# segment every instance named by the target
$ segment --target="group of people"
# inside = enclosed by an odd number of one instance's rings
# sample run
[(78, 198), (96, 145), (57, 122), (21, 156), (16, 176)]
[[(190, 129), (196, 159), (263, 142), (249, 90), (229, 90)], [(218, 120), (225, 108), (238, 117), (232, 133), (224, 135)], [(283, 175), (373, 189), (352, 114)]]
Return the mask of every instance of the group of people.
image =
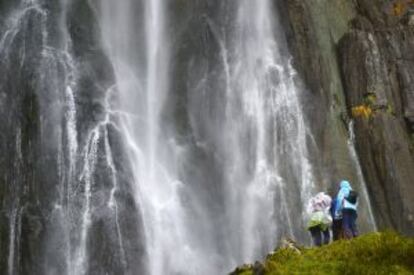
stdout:
[(357, 229), (356, 224), (358, 200), (358, 193), (352, 189), (351, 185), (347, 180), (342, 180), (337, 193), (333, 198), (322, 191), (308, 201), (307, 212), (309, 216), (308, 226), (307, 227), (312, 237), (313, 242), (315, 246), (320, 246), (323, 244), (329, 244), (331, 237), (330, 229), (332, 229), (332, 234), (333, 240), (346, 239), (350, 239), (357, 236)]

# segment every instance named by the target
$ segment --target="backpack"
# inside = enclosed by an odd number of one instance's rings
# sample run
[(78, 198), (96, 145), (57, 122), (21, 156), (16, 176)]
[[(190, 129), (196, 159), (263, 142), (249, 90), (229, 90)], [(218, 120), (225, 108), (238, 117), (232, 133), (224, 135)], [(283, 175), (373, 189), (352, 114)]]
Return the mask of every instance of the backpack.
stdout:
[(358, 193), (357, 191), (351, 190), (346, 198), (345, 198), (349, 203), (354, 204), (357, 202), (358, 198)]

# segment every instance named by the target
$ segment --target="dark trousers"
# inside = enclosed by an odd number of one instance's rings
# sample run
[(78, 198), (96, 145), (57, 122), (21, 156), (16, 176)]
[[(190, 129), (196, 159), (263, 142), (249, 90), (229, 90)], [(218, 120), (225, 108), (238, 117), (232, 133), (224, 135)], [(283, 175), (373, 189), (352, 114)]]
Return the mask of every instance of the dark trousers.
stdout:
[(330, 235), (329, 228), (325, 229), (327, 230), (322, 230), (320, 226), (316, 226), (309, 228), (309, 230), (311, 234), (313, 242), (315, 246), (320, 246), (323, 244), (328, 244), (330, 241)]
[(343, 238), (342, 221), (342, 219), (339, 219), (335, 220), (334, 218), (332, 225), (333, 240), (335, 241)]
[(358, 234), (356, 224), (357, 214), (355, 210), (349, 209), (343, 209), (342, 214), (343, 214), (343, 218), (342, 227), (344, 235), (344, 238), (349, 239), (350, 239), (357, 236)]

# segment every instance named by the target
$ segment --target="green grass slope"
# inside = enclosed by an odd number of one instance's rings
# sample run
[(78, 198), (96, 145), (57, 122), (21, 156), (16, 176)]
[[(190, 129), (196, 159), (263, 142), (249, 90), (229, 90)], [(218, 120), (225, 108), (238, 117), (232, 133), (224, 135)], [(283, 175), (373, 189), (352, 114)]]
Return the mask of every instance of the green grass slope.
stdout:
[(329, 245), (318, 248), (300, 248), (300, 252), (290, 248), (282, 248), (269, 255), (268, 255), (263, 264), (247, 265), (237, 268), (231, 275), (249, 275), (304, 274), (353, 274), (373, 275), (406, 274), (414, 274), (414, 239), (410, 238), (406, 238), (392, 232), (386, 232), (382, 233), (372, 233), (350, 240), (344, 240), (335, 242)]

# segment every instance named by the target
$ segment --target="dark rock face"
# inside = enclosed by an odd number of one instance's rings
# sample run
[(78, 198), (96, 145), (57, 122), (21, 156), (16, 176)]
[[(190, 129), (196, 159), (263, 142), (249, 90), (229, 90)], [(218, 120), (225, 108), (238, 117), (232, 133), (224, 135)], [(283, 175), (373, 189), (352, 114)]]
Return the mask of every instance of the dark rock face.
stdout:
[[(359, 24), (364, 28), (354, 28), (341, 40), (339, 53), (348, 106), (352, 107), (362, 103), (367, 93), (375, 94), (374, 115), (368, 119), (356, 119), (356, 136), (357, 146), (372, 196), (374, 204), (377, 209), (378, 220), (381, 226), (396, 228), (407, 234), (413, 232), (414, 226), (414, 165), (412, 136), (412, 109), (414, 105), (412, 98), (414, 94), (414, 61), (413, 57), (414, 43), (414, 28), (399, 23), (392, 24), (380, 24), (375, 22), (375, 18), (368, 18)], [(368, 25), (372, 21), (372, 27)]]
[[(329, 110), (328, 115), (333, 112), (337, 121), (345, 120), (350, 117), (352, 108), (363, 104), (369, 94), (375, 99), (370, 103), (374, 113), (367, 118), (355, 117), (356, 147), (371, 199), (375, 216), (380, 228), (394, 228), (406, 234), (414, 234), (414, 186), (413, 129), (414, 61), (414, 29), (409, 24), (409, 13), (399, 18), (386, 13), (386, 1), (336, 1), (323, 1), (319, 3), (308, 1), (286, 1), (285, 5), (288, 15), (289, 38), (294, 54), (297, 58), (296, 66), (303, 76), (312, 93), (317, 95), (323, 102), (320, 112), (311, 115), (313, 120), (322, 117), (322, 125), (316, 126), (319, 146), (330, 154), (326, 159), (338, 159), (342, 155), (336, 150), (327, 148), (322, 136), (337, 126), (324, 128), (327, 120), (324, 111)], [(339, 165), (335, 168), (344, 176), (350, 176), (347, 167)], [(334, 139), (335, 146), (343, 147), (341, 140), (331, 136), (326, 143), (330, 143)], [(320, 32), (328, 33), (326, 38)]]
[(343, 34), (346, 30), (348, 17), (352, 17), (352, 9), (341, 1), (321, 2), (315, 3), (308, 1), (295, 1), (282, 1), (278, 3), (280, 12), (284, 17), (284, 22), (288, 40), (294, 60), (294, 65), (304, 81), (307, 92), (307, 97), (303, 99), (310, 126), (313, 130), (318, 149), (322, 158), (313, 160), (322, 169), (321, 173), (323, 181), (327, 181), (330, 186), (346, 176), (354, 182), (357, 178), (352, 160), (350, 159), (347, 144), (347, 124), (345, 102), (340, 75), (340, 69), (337, 62), (335, 43)]

